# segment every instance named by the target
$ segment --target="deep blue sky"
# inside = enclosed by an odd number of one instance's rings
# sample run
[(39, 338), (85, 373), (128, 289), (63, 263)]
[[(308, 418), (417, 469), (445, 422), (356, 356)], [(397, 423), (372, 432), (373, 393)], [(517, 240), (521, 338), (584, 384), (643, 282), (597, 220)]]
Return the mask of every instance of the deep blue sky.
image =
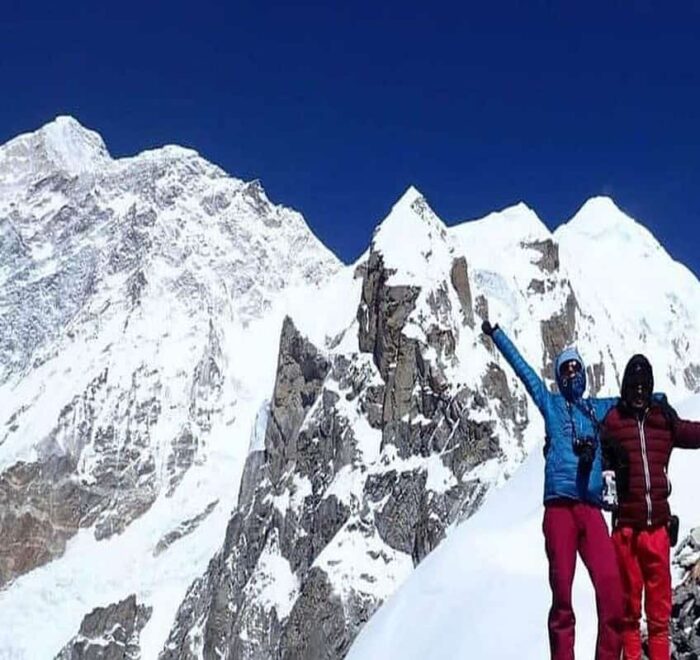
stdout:
[(237, 177), (261, 179), (271, 199), (300, 209), (318, 236), (345, 261), (353, 260), (367, 245), (375, 225), (409, 184), (416, 185), (448, 224), (525, 200), (551, 228), (570, 217), (589, 195), (610, 194), (622, 208), (645, 223), (675, 256), (700, 273), (700, 3), (622, 2), (410, 2), (376, 1), (280, 3), (252, 2), (57, 2), (4, 0), (0, 24), (0, 142), (44, 123), (58, 114), (71, 114), (103, 135), (113, 156), (125, 155), (165, 143), (187, 144)]

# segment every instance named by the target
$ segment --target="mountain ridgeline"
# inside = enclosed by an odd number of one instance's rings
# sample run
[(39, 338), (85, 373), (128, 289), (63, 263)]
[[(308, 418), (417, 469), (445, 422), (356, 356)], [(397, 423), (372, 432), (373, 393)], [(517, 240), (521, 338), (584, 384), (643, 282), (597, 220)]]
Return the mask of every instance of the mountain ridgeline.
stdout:
[[(299, 213), (269, 201), (260, 183), (239, 181), (190, 150), (172, 146), (113, 160), (100, 136), (66, 116), (0, 147), (0, 614), (0, 652), (19, 657), (99, 658), (343, 658), (369, 619), (455, 527), (478, 511), (493, 488), (504, 488), (527, 456), (540, 450), (545, 429), (521, 386), (479, 330), (484, 318), (501, 324), (551, 386), (552, 361), (561, 348), (575, 342), (586, 361), (591, 392), (616, 395), (624, 363), (633, 352), (644, 352), (653, 360), (658, 388), (680, 401), (700, 391), (700, 284), (691, 272), (673, 260), (649, 232), (604, 197), (588, 200), (574, 218), (551, 233), (524, 204), (448, 228), (416, 189), (410, 187), (376, 229), (367, 250), (354, 264), (344, 265), (317, 240)], [(685, 582), (678, 587), (677, 640), (698, 620), (697, 556), (685, 554)]]

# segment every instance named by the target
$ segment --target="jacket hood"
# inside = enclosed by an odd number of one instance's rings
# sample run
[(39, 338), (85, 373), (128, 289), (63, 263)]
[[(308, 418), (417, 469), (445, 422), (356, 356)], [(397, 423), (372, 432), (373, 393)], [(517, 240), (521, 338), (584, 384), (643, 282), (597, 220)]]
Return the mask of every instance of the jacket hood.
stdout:
[(653, 392), (654, 383), (652, 366), (647, 358), (642, 354), (635, 354), (628, 362), (625, 368), (621, 388), (621, 397), (623, 401), (627, 401), (629, 392), (632, 385), (640, 382), (644, 384), (649, 394)]
[(586, 370), (585, 365), (579, 353), (575, 347), (568, 347), (561, 352), (557, 357), (555, 361), (555, 378), (560, 391), (563, 393), (565, 388), (560, 375), (560, 369), (562, 364), (570, 360), (576, 360), (581, 364), (582, 368), (581, 372), (583, 380), (583, 391), (585, 391), (586, 385)]

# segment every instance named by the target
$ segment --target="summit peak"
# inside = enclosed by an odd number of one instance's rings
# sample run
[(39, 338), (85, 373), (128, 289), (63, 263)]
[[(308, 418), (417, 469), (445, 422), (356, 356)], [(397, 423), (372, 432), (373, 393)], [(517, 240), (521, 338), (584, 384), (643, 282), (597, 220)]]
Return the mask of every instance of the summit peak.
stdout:
[(35, 135), (39, 135), (48, 156), (57, 164), (72, 173), (77, 173), (92, 169), (110, 159), (109, 153), (101, 136), (97, 133), (84, 127), (78, 120), (71, 116), (58, 116), (52, 121), (43, 126)]
[(374, 243), (380, 238), (389, 234), (393, 237), (390, 239), (394, 242), (402, 235), (414, 235), (436, 230), (440, 233), (444, 232), (444, 224), (429, 206), (425, 198), (412, 184), (407, 189), (394, 205), (389, 213), (375, 231)]
[(15, 173), (22, 171), (31, 173), (56, 168), (73, 175), (97, 169), (112, 161), (101, 135), (84, 127), (78, 120), (71, 116), (58, 116), (35, 131), (19, 135), (0, 147), (0, 169), (8, 169)]
[(407, 189), (399, 199), (395, 205), (395, 207), (402, 206), (410, 206), (418, 200), (420, 199), (424, 199), (424, 197), (420, 191), (413, 185), (409, 185)]
[(588, 199), (584, 203), (569, 221), (560, 227), (556, 232), (567, 231), (574, 231), (591, 235), (597, 235), (614, 230), (619, 230), (637, 225), (636, 221), (619, 208), (613, 199), (607, 196), (595, 196)]

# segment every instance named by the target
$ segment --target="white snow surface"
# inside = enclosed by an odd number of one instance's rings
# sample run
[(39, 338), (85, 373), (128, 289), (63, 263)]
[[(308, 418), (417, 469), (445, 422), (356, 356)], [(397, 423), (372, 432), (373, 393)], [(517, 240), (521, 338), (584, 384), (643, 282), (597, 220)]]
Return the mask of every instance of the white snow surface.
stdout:
[[(538, 447), (504, 486), (493, 492), (479, 511), (466, 522), (454, 528), (448, 538), (419, 565), (402, 586), (380, 609), (361, 632), (350, 651), (347, 660), (450, 658), (479, 658), (499, 660), (538, 660), (549, 656), (546, 622), (550, 599), (544, 543), (541, 527), (543, 508), (541, 501), (544, 461)], [(693, 527), (700, 525), (700, 512), (697, 505), (697, 475), (700, 471), (700, 451), (679, 450), (673, 453), (669, 474), (675, 486), (670, 505), (681, 518), (681, 539)], [(576, 657), (593, 657), (597, 625), (594, 596), (585, 568), (579, 557), (574, 587), (574, 608), (576, 615)], [(700, 420), (700, 396), (694, 396), (677, 408), (685, 419)]]

